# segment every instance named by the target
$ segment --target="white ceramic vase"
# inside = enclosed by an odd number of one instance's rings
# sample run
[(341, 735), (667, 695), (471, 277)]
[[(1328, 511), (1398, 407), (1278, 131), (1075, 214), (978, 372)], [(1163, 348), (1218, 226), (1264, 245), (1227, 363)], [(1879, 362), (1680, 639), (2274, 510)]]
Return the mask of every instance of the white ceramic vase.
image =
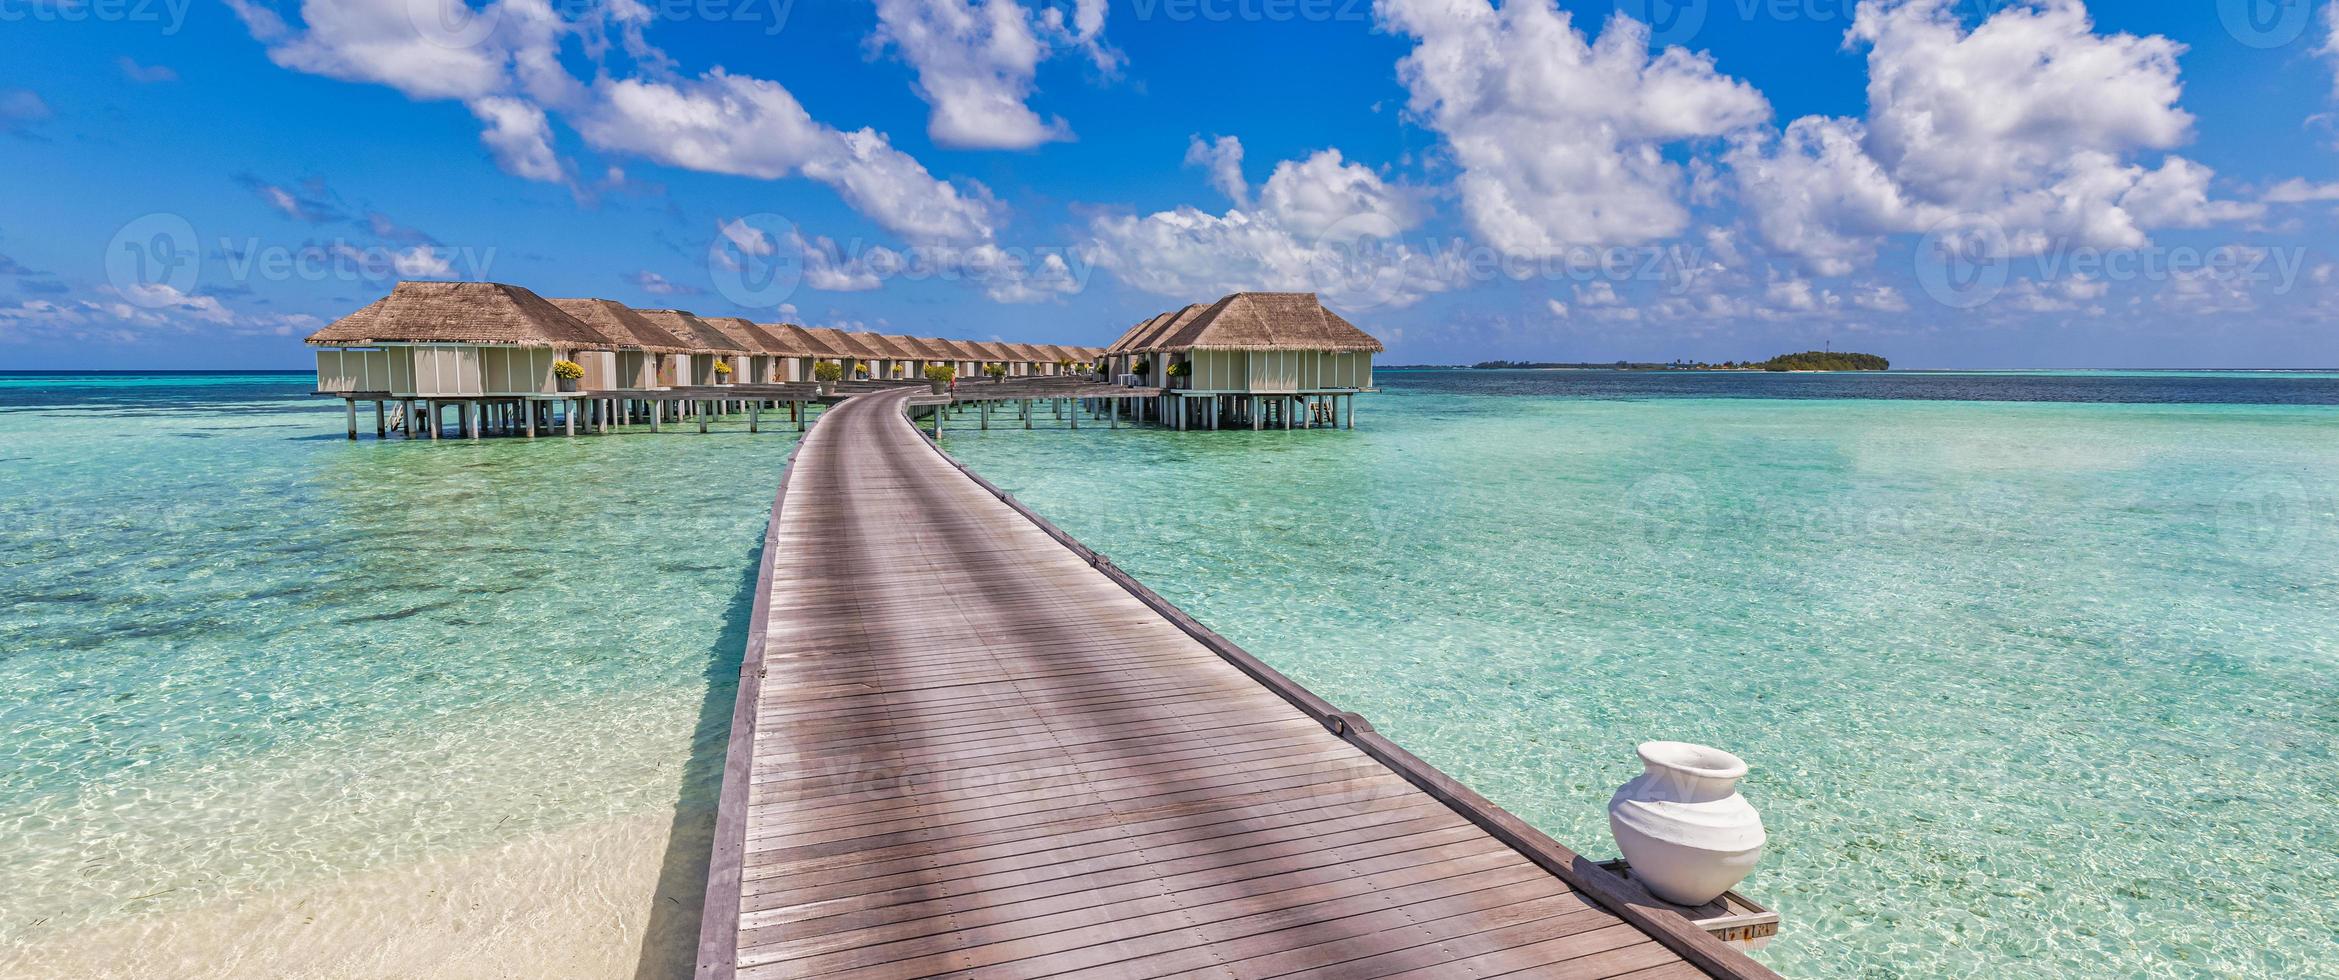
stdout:
[(1712, 901), (1744, 879), (1754, 869), (1767, 839), (1758, 813), (1735, 789), (1748, 768), (1736, 755), (1714, 748), (1684, 742), (1652, 741), (1637, 747), (1646, 770), (1618, 790), (1608, 805), (1612, 832), (1630, 868), (1629, 874), (1659, 898), (1682, 906), (1697, 906)]

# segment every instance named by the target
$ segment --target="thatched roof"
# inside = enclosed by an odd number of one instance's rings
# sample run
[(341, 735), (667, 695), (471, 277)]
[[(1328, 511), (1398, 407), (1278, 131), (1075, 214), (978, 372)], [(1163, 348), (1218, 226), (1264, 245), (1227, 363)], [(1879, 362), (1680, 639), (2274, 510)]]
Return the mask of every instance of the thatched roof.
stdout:
[(809, 351), (768, 325), (755, 323), (739, 318), (729, 318), (730, 322), (723, 325), (735, 335), (744, 335), (752, 341), (759, 353), (776, 356), (806, 356)]
[(992, 341), (965, 341), (964, 344), (972, 349), (979, 355), (977, 359), (985, 361), (1010, 361), (1018, 359), (1005, 345)]
[(957, 358), (956, 353), (949, 348), (945, 342), (937, 338), (902, 337), (897, 339), (901, 345), (913, 351), (918, 359), (927, 360), (953, 360)]
[(807, 328), (807, 332), (837, 352), (836, 356), (853, 359), (884, 359), (895, 356), (866, 342), (871, 335), (831, 328)]
[(1143, 329), (1123, 342), (1118, 349), (1123, 352), (1149, 351), (1159, 349), (1161, 341), (1173, 333), (1181, 326), (1192, 321), (1210, 308), (1207, 304), (1194, 304), (1161, 315), (1143, 325)]
[(802, 326), (788, 323), (756, 324), (774, 339), (775, 344), (790, 356), (820, 358), (829, 358), (846, 356), (842, 352), (833, 348)]
[(876, 348), (887, 352), (883, 356), (890, 359), (919, 359), (925, 356), (904, 336), (867, 333), (861, 337)]
[(1198, 316), (1186, 320), (1152, 343), (1153, 348), (1169, 351), (1200, 349), (1243, 350), (1297, 350), (1327, 352), (1382, 352), (1382, 343), (1324, 307), (1314, 293), (1244, 292), (1227, 295)]
[(693, 342), (695, 346), (718, 353), (752, 353), (744, 341), (734, 339), (707, 322), (686, 311), (666, 309), (645, 309), (636, 311), (646, 319), (676, 336)]
[(1158, 314), (1140, 321), (1132, 326), (1106, 348), (1108, 352), (1118, 352), (1135, 349), (1131, 345), (1137, 340), (1151, 332), (1155, 327), (1166, 319), (1174, 318), (1179, 311), (1174, 310)]
[(357, 346), (381, 343), (442, 343), (581, 348), (613, 348), (616, 342), (526, 288), (498, 283), (406, 281), (397, 283), (388, 296), (336, 321), (306, 338), (307, 343), (328, 346)]
[(740, 317), (706, 317), (701, 320), (741, 345), (741, 349), (758, 354), (780, 354), (786, 352), (774, 349), (773, 339), (752, 322)]
[(971, 344), (965, 341), (948, 339), (940, 339), (931, 341), (952, 360), (963, 361), (976, 361), (985, 359), (984, 355)]
[(653, 353), (705, 353), (705, 349), (674, 335), (641, 315), (637, 311), (613, 300), (585, 298), (565, 299), (548, 299), (551, 304), (579, 320), (624, 349), (637, 349)]

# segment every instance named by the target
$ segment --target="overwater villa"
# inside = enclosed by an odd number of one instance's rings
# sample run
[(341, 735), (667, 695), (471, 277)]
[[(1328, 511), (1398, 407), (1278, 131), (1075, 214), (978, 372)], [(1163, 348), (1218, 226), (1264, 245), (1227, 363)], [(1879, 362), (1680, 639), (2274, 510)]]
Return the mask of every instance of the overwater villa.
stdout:
[(615, 358), (592, 355), (617, 352), (623, 345), (525, 288), (497, 283), (447, 282), (400, 282), (386, 297), (334, 322), (306, 339), (318, 349), (318, 392), (344, 395), (354, 436), (356, 399), (363, 397), (376, 400), (378, 434), (383, 429), (382, 401), (400, 401), (402, 419), (414, 418), (416, 403), (453, 405), (461, 412), (457, 424), (476, 435), (489, 405), (524, 405), (538, 398), (557, 397), (564, 387), (555, 365), (566, 360), (585, 369), (577, 383), (612, 389), (621, 383)]
[[(1000, 386), (964, 388), (944, 397), (951, 402), (1023, 402), (1020, 420), (1030, 426), (1033, 402), (1052, 403), (1056, 419), (1156, 420), (1176, 428), (1353, 426), (1352, 394), (1371, 389), (1371, 357), (1382, 345), (1305, 294), (1245, 293), (1159, 315), (1131, 328), (1110, 348), (913, 337), (697, 315), (678, 309), (635, 309), (605, 298), (546, 299), (522, 287), (498, 283), (402, 282), (388, 295), (307, 338), (318, 350), (318, 393), (343, 397), (353, 439), (358, 401), (375, 401), (377, 436), (394, 428), (438, 434), (450, 408), (460, 431), (475, 437), (489, 431), (535, 434), (545, 428), (596, 431), (638, 423), (732, 414), (782, 406), (802, 426), (810, 404), (830, 398), (810, 384), (823, 360), (847, 369), (846, 380), (923, 384), (926, 367), (943, 364), (971, 382), (995, 366), (1004, 372)], [(1095, 383), (1090, 372), (1099, 364), (1116, 384)]]
[(1172, 427), (1217, 429), (1227, 424), (1272, 429), (1312, 425), (1354, 425), (1353, 395), (1372, 389), (1372, 356), (1385, 349), (1381, 342), (1323, 306), (1314, 293), (1246, 292), (1160, 314), (1132, 327), (1108, 349), (1109, 370), (1126, 386), (1162, 389), (1162, 417)]
[[(650, 391), (672, 387), (659, 379), (672, 376), (661, 370), (667, 357), (684, 358), (715, 353), (662, 328), (634, 309), (607, 299), (551, 299), (553, 305), (596, 330), (616, 344), (615, 351), (579, 351), (579, 358), (606, 358), (611, 365), (606, 389), (622, 391)], [(586, 360), (578, 360), (586, 369), (586, 380), (598, 377)]]

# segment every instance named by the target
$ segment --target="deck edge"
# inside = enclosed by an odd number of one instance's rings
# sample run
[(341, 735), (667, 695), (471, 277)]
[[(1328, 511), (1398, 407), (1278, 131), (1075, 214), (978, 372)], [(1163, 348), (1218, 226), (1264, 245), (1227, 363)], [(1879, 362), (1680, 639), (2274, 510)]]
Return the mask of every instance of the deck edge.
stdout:
[(1783, 980), (1782, 976), (1662, 904), (1641, 885), (1598, 866), (1374, 730), (1361, 715), (1341, 710), (1204, 625), (947, 452), (903, 412), (894, 415), (942, 459), (1203, 646), (1468, 821), (1711, 976), (1739, 980)]
[(800, 452), (826, 412), (812, 418), (788, 454), (768, 518), (745, 649), (743, 653), (713, 831), (694, 976), (698, 980), (731, 980), (735, 976), (744, 866), (746, 817), (770, 609), (772, 580), (775, 571), (782, 514)]

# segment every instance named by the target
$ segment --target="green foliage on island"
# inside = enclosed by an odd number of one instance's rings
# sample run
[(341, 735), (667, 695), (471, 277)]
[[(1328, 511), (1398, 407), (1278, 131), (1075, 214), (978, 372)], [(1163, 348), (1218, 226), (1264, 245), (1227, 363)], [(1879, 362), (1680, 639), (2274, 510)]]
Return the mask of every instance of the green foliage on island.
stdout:
[(1807, 351), (1802, 353), (1782, 355), (1757, 365), (1760, 369), (1770, 371), (1884, 371), (1889, 369), (1889, 361), (1884, 357), (1867, 353)]
[(1852, 352), (1809, 351), (1797, 354), (1782, 355), (1766, 361), (1736, 361), (1710, 362), (1683, 360), (1667, 362), (1538, 362), (1499, 360), (1478, 362), (1468, 367), (1477, 370), (1553, 370), (1693, 371), (1751, 370), (1766, 371), (1882, 371), (1889, 369), (1889, 360), (1877, 355)]

